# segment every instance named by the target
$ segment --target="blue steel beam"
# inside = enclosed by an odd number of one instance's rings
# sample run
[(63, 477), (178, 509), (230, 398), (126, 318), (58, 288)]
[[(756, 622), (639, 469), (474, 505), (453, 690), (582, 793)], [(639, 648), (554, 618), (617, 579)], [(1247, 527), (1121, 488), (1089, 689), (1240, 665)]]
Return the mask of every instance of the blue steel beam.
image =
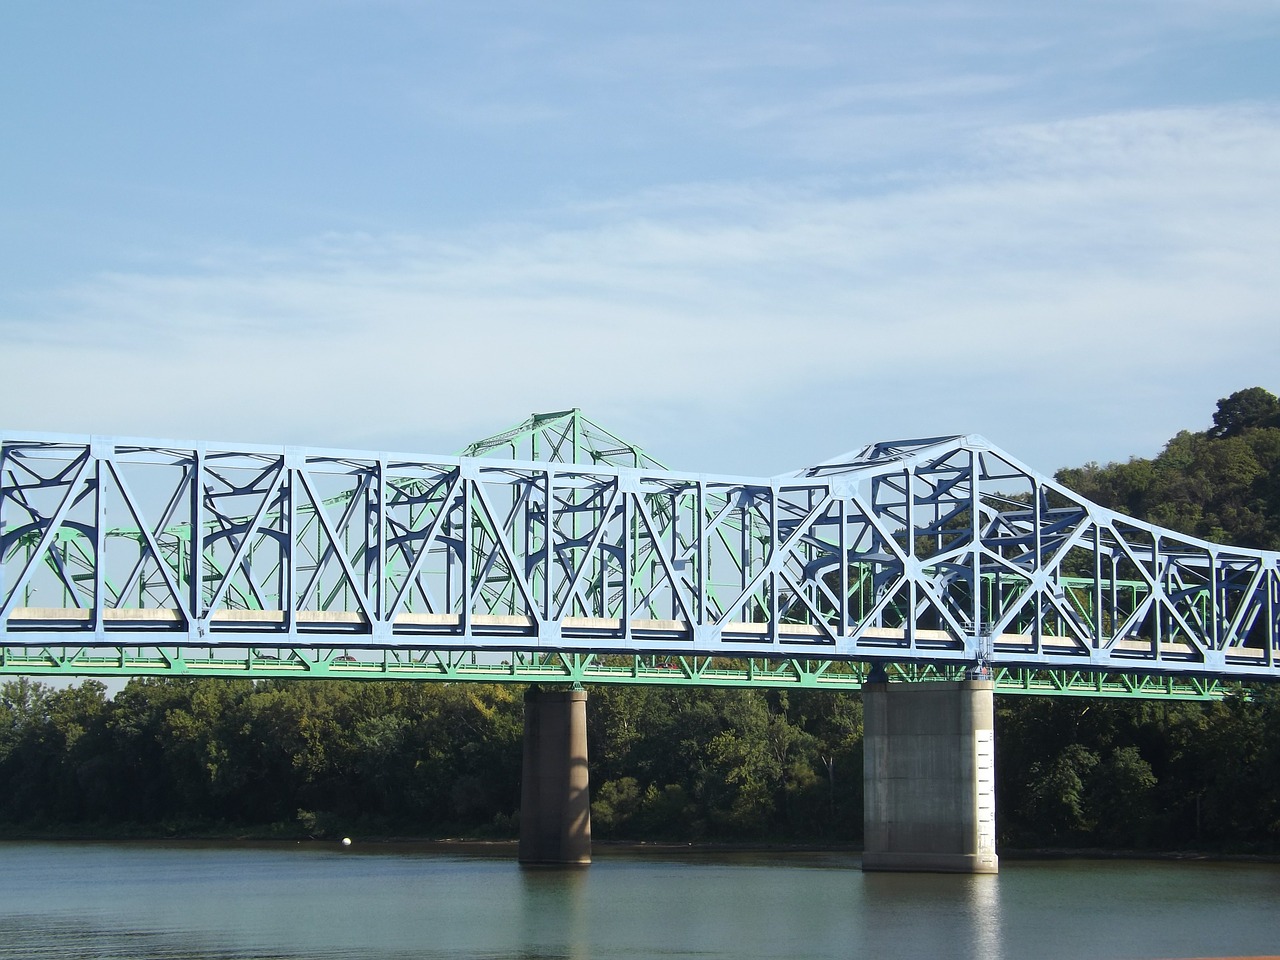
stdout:
[[(35, 648), (175, 649), (217, 646), (307, 649), (498, 651), (579, 656), (726, 658), (774, 662), (893, 663), (945, 670), (1080, 671), (1093, 675), (1168, 675), (1244, 680), (1277, 679), (1278, 554), (1212, 544), (1136, 521), (1091, 504), (973, 435), (882, 443), (785, 476), (759, 479), (666, 471), (624, 445), (591, 464), (5, 433), (0, 448), (0, 645), (18, 652)], [(575, 410), (566, 429), (559, 442), (573, 442), (580, 424)], [(542, 429), (532, 422), (511, 447)]]

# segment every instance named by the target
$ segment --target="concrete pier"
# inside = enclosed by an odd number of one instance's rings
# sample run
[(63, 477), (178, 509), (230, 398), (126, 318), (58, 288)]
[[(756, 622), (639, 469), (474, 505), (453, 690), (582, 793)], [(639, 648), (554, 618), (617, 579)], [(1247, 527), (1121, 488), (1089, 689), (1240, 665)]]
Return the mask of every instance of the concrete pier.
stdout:
[(586, 707), (587, 693), (581, 690), (565, 691), (542, 691), (532, 687), (525, 695), (522, 784), (518, 859), (523, 864), (586, 864), (591, 862), (590, 798), (587, 762)]
[(869, 683), (864, 686), (864, 871), (996, 873), (999, 867), (995, 846), (994, 685), (991, 681)]

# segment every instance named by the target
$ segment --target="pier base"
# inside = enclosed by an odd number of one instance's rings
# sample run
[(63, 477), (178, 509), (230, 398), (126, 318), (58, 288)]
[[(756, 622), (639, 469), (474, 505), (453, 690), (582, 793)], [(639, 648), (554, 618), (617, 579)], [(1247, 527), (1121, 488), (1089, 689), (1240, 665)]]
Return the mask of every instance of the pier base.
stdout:
[(527, 864), (589, 864), (591, 859), (590, 799), (587, 760), (586, 713), (587, 692), (583, 691), (544, 691), (530, 688), (525, 697), (522, 784), (518, 860)]
[(994, 684), (990, 681), (871, 683), (864, 685), (864, 871), (995, 873), (999, 870), (995, 846)]

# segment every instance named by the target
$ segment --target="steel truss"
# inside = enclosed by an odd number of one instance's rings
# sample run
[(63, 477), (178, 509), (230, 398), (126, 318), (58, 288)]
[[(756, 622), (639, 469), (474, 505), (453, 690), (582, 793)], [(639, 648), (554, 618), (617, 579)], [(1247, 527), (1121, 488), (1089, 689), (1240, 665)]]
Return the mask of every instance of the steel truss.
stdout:
[(356, 675), (409, 676), (476, 650), (486, 671), (516, 664), (579, 664), (556, 678), (603, 682), (606, 667), (628, 682), (661, 682), (672, 670), (643, 663), (689, 664), (687, 682), (714, 683), (713, 662), (765, 663), (769, 671), (856, 676), (865, 664), (899, 664), (909, 673), (995, 671), (1002, 677), (1089, 676), (1095, 696), (1122, 674), (1163, 691), (1161, 676), (1244, 680), (1277, 679), (1278, 554), (1208, 544), (1094, 506), (974, 436), (882, 443), (786, 476), (763, 479), (672, 472), (572, 411), (535, 419), (470, 451), (544, 457), (506, 460), (4, 433), (0, 464), (0, 672), (94, 672), (94, 657), (119, 664), (104, 671), (229, 672), (223, 675)]
[[(702, 656), (608, 655), (515, 651), (481, 654), (476, 650), (307, 648), (171, 647), (12, 647), (0, 650), (0, 674), (118, 678), (151, 676), (274, 679), (431, 680), (453, 682), (658, 685), (820, 689), (850, 692), (860, 690), (872, 671), (871, 664), (844, 661), (760, 658), (747, 660)], [(1189, 700), (1219, 700), (1232, 686), (1214, 679), (1172, 674), (1153, 675), (1109, 674), (1081, 671), (991, 668), (989, 672), (998, 693)], [(964, 679), (969, 671), (951, 666), (889, 664), (885, 676), (892, 681), (921, 682)]]

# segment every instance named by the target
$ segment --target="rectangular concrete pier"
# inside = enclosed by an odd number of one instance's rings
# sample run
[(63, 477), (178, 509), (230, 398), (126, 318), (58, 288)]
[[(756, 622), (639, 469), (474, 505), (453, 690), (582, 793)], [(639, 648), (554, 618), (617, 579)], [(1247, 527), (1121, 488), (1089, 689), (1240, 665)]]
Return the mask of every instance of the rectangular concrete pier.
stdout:
[(864, 686), (864, 870), (978, 873), (998, 872), (995, 836), (994, 684), (990, 681), (871, 683)]

